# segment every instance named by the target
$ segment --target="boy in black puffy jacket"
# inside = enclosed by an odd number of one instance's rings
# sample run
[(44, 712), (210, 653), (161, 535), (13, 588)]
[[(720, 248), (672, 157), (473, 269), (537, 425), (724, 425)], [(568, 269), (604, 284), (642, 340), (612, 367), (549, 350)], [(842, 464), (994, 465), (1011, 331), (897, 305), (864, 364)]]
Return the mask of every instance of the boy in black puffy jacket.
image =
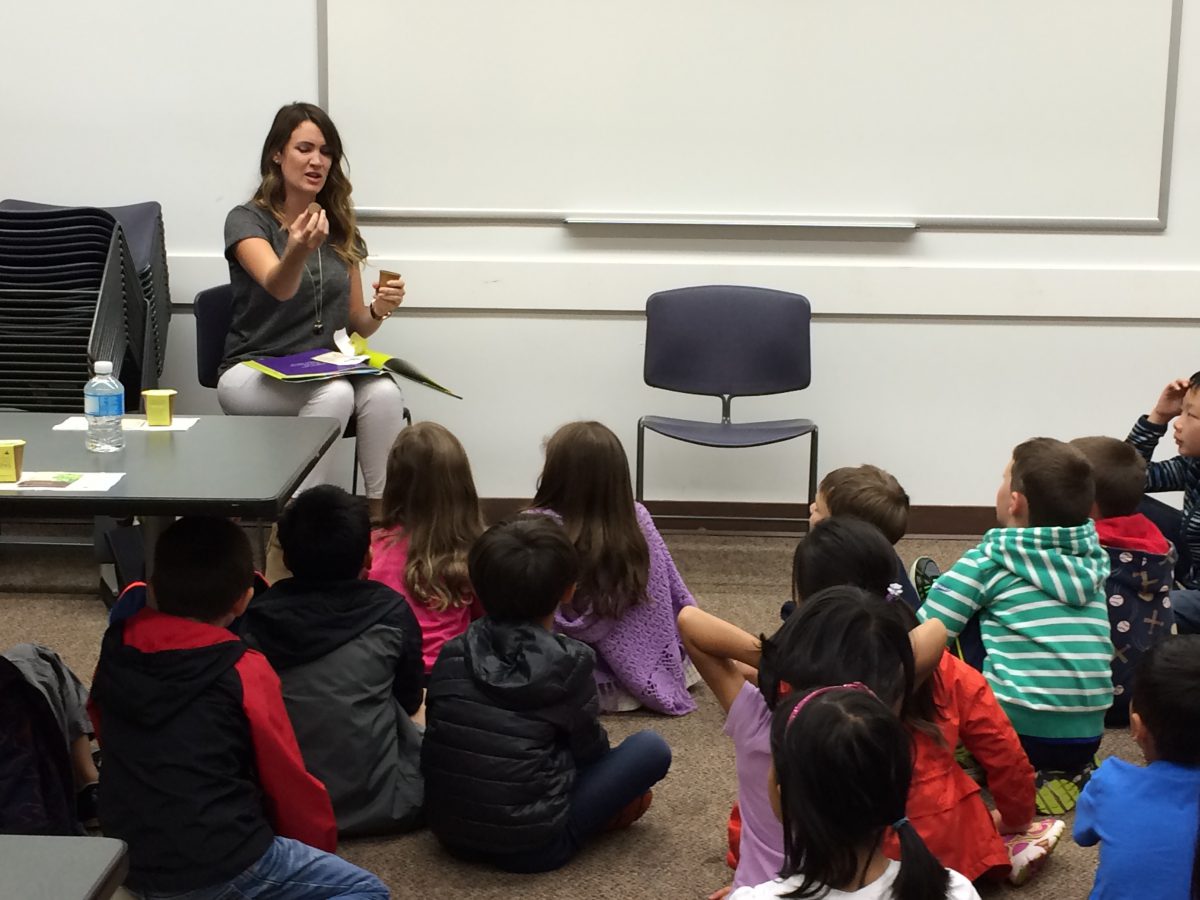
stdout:
[(422, 750), (428, 824), (443, 845), (455, 855), (515, 872), (546, 871), (564, 866), (589, 838), (606, 829), (631, 824), (650, 806), (650, 788), (665, 776), (670, 764), (670, 749), (657, 733), (643, 730), (612, 749), (598, 718), (598, 701), (593, 673), (594, 653), (587, 645), (551, 631), (556, 607), (573, 595), (579, 565), (575, 548), (557, 523), (540, 515), (493, 526), (474, 544), (468, 560), (472, 584), (488, 614), (446, 644), (432, 670), (427, 695), (427, 730)]

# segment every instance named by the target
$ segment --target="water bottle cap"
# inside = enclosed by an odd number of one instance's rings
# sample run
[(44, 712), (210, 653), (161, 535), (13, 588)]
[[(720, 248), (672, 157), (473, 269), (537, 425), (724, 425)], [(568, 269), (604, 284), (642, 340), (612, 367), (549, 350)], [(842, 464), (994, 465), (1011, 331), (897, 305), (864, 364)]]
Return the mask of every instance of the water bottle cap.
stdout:
[(112, 362), (108, 361), (96, 361), (93, 368), (96, 375), (108, 375), (112, 374), (113, 368)]

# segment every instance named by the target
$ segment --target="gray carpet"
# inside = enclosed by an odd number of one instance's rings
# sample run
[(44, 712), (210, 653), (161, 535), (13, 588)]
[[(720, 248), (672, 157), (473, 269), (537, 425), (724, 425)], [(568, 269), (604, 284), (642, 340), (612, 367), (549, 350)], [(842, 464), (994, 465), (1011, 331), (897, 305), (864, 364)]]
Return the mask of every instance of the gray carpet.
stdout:
[[(456, 862), (441, 851), (428, 833), (388, 838), (347, 841), (340, 850), (347, 858), (379, 874), (392, 888), (394, 897), (552, 898), (701, 897), (728, 882), (731, 874), (724, 864), (726, 820), (735, 795), (732, 749), (721, 730), (723, 714), (702, 685), (695, 690), (699, 711), (678, 719), (636, 713), (606, 717), (605, 723), (615, 740), (641, 728), (655, 728), (670, 742), (675, 756), (670, 775), (655, 791), (654, 805), (644, 818), (627, 831), (605, 836), (564, 870), (540, 876), (511, 876)], [(39, 641), (57, 649), (86, 683), (96, 662), (106, 612), (95, 595), (96, 573), (86, 549), (53, 550), (0, 546), (0, 648), (22, 641)], [(735, 537), (698, 534), (673, 534), (666, 537), (683, 575), (701, 606), (754, 632), (773, 630), (778, 621), (778, 606), (787, 597), (793, 538)], [(1076, 847), (1067, 836), (1038, 878), (1019, 890), (1000, 885), (983, 889), (984, 897), (1085, 898), (1090, 890), (1097, 851)], [(905, 541), (898, 549), (907, 560), (924, 553), (948, 566), (968, 544), (954, 541)], [(1125, 733), (1110, 732), (1101, 752), (1141, 761)]]

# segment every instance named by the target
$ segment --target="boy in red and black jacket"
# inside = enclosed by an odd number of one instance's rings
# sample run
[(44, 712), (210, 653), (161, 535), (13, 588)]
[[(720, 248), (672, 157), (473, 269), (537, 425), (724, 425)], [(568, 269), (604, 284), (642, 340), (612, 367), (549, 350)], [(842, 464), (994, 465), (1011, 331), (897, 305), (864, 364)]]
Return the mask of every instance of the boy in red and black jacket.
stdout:
[(1169, 594), (1174, 585), (1175, 549), (1155, 524), (1137, 510), (1145, 492), (1147, 463), (1135, 446), (1115, 438), (1098, 436), (1075, 439), (1069, 442), (1087, 457), (1093, 468), (1096, 490), (1092, 513), (1100, 543), (1110, 556), (1111, 571), (1106, 583), (1107, 604), (1114, 652), (1112, 667), (1114, 690), (1113, 703), (1105, 717), (1106, 727), (1128, 727), (1134, 670), (1139, 660), (1152, 647), (1174, 631), (1175, 617)]
[(375, 876), (333, 855), (337, 829), (325, 786), (306, 771), (282, 698), (278, 678), (262, 655), (246, 647), (226, 626), (244, 611), (251, 596), (254, 575), (249, 541), (237, 524), (224, 519), (186, 518), (172, 523), (157, 542), (150, 588), (154, 605), (110, 626), (103, 641), (88, 708), (105, 756), (99, 791), (100, 822), (106, 835), (126, 840), (130, 851), (128, 885), (147, 899), (225, 885), (286, 898), (292, 879), (327, 887), (326, 896), (388, 898), (388, 890)]

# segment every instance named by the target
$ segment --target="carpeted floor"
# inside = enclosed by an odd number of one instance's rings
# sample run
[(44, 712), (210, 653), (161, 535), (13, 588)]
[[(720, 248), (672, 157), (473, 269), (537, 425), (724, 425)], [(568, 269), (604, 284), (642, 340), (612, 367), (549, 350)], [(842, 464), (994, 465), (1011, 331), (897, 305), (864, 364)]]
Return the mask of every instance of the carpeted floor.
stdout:
[[(735, 794), (732, 748), (721, 731), (722, 713), (703, 685), (695, 689), (699, 710), (678, 720), (638, 713), (606, 717), (605, 722), (614, 740), (645, 727), (661, 732), (675, 752), (671, 773), (655, 791), (655, 803), (644, 819), (625, 832), (605, 836), (564, 870), (540, 876), (511, 876), (460, 863), (443, 854), (429, 833), (345, 842), (340, 851), (348, 858), (380, 875), (391, 887), (394, 897), (551, 898), (701, 897), (729, 882), (730, 872), (724, 864), (726, 819)], [(106, 614), (96, 595), (96, 572), (87, 549), (39, 549), (0, 545), (0, 649), (21, 641), (38, 641), (58, 650), (86, 683), (95, 665)], [(666, 537), (685, 579), (702, 607), (754, 632), (772, 630), (778, 623), (778, 606), (789, 594), (790, 557), (795, 542), (792, 538), (673, 534)], [(1067, 836), (1038, 878), (1024, 887), (989, 886), (981, 890), (985, 898), (1020, 897), (1030, 900), (1085, 898), (1090, 890), (1097, 851), (1075, 846)], [(962, 541), (905, 541), (898, 547), (904, 559), (928, 554), (946, 567), (969, 545)], [(1110, 731), (1100, 753), (1141, 761), (1128, 735)]]

